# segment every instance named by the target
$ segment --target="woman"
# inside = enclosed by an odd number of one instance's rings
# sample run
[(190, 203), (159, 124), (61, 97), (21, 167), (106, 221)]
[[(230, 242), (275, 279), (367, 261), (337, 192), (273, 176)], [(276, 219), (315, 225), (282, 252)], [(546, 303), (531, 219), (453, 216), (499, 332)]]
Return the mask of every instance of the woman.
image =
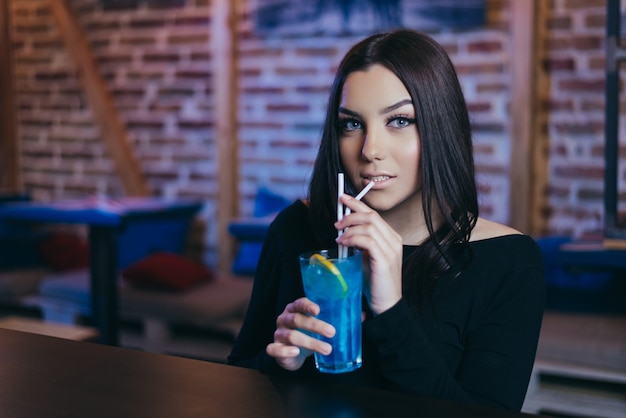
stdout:
[[(541, 255), (533, 239), (511, 228), (479, 218), (469, 117), (455, 70), (443, 48), (426, 35), (405, 29), (372, 36), (355, 45), (342, 60), (332, 87), (322, 138), (310, 185), (308, 202), (297, 201), (280, 213), (270, 227), (258, 267), (252, 298), (243, 327), (228, 360), (232, 364), (256, 368), (269, 373), (288, 373), (519, 410), (523, 402), (534, 359), (543, 311), (544, 296)], [(363, 325), (363, 368), (343, 375), (322, 375), (315, 370), (311, 354), (315, 351), (328, 355), (330, 347), (310, 334), (334, 335), (334, 327), (315, 318), (320, 307), (304, 297), (297, 255), (307, 251), (339, 245), (361, 248), (369, 275)], [(346, 172), (347, 186), (341, 200), (353, 213), (336, 222), (337, 172)], [(375, 185), (360, 202), (351, 197), (371, 181)], [(339, 239), (337, 230), (346, 230)]]

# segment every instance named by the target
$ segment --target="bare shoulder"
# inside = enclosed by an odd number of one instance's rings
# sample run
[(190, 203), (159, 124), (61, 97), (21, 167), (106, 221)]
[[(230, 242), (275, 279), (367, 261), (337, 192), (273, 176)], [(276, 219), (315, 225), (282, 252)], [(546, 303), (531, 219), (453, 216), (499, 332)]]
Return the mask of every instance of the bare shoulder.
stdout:
[(479, 217), (475, 226), (471, 234), (470, 241), (474, 241), (498, 237), (507, 235), (522, 234), (521, 232), (509, 226), (484, 219)]

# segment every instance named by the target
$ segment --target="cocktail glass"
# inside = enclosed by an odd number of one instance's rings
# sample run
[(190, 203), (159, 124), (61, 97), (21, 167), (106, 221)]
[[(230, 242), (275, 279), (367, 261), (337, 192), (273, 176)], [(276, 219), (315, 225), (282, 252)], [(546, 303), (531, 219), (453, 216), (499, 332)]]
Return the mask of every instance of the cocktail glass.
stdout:
[(349, 248), (347, 256), (343, 258), (337, 258), (337, 249), (317, 251), (304, 253), (299, 258), (304, 289), (307, 298), (319, 305), (320, 312), (317, 318), (334, 326), (336, 330), (334, 337), (329, 338), (316, 334), (317, 338), (332, 345), (332, 351), (329, 355), (314, 354), (316, 366), (319, 371), (327, 373), (341, 373), (353, 371), (361, 366), (362, 362), (361, 348), (362, 336), (361, 316), (362, 312), (362, 253), (354, 248)]

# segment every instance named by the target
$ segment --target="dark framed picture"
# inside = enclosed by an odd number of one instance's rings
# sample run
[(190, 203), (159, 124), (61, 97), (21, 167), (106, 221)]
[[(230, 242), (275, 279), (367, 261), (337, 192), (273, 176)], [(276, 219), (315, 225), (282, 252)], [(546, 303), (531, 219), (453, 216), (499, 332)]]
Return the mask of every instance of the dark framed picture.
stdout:
[(485, 0), (314, 0), (255, 0), (253, 6), (257, 32), (261, 34), (294, 35), (307, 35), (324, 33), (333, 34), (347, 33), (352, 34), (368, 33), (395, 28), (406, 27), (421, 30), (435, 30), (443, 28), (469, 28), (483, 25), (485, 21)]

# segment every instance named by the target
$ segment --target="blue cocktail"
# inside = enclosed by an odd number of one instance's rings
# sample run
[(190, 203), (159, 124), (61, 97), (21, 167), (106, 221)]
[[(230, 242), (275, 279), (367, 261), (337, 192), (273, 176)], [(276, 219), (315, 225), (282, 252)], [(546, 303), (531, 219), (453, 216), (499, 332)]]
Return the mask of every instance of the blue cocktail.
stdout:
[(305, 296), (320, 306), (320, 312), (317, 318), (334, 326), (336, 330), (336, 335), (330, 339), (316, 334), (317, 339), (330, 343), (333, 351), (328, 355), (315, 354), (316, 367), (322, 372), (331, 373), (340, 373), (352, 371), (360, 367), (362, 362), (361, 355), (361, 337), (362, 259), (361, 252), (351, 248), (346, 258), (337, 259), (337, 250), (326, 250), (305, 253), (300, 256), (300, 263)]

